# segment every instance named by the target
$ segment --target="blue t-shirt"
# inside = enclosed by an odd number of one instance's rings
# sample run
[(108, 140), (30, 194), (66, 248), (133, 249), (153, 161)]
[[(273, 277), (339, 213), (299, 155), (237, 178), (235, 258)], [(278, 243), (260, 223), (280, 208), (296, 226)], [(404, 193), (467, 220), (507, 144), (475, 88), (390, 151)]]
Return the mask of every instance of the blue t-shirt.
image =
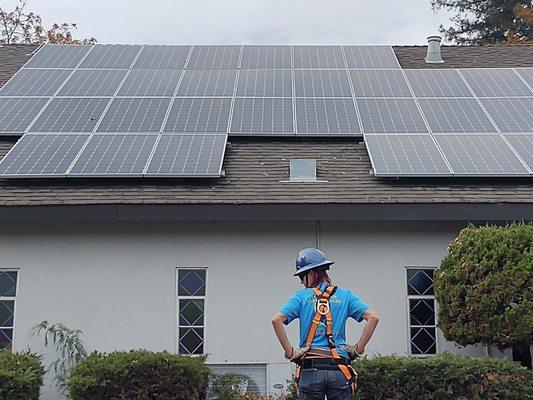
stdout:
[[(348, 289), (344, 289), (339, 287), (330, 299), (330, 306), (333, 322), (332, 326), (333, 336), (336, 347), (347, 344), (345, 332), (346, 320), (350, 317), (361, 323), (364, 312), (369, 309), (369, 306)], [(307, 336), (313, 320), (316, 310), (316, 298), (315, 294), (311, 288), (305, 288), (294, 293), (285, 304), (278, 311), (287, 317), (286, 325), (298, 317), (300, 320), (300, 340), (299, 347), (305, 347)], [(328, 340), (325, 334), (326, 331), (325, 318), (318, 327), (311, 347), (325, 348), (329, 348)], [(346, 351), (339, 348), (338, 351), (340, 356), (348, 357)], [(319, 288), (322, 292), (328, 285), (328, 283), (322, 283)]]

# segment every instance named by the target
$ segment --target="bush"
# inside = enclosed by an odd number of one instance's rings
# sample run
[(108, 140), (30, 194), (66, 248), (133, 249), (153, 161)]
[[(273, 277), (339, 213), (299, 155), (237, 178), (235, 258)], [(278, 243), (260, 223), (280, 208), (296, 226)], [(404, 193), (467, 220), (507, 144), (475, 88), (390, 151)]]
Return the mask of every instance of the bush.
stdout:
[(364, 400), (382, 400), (386, 399), (403, 400), (446, 400), (450, 399), (479, 400), (520, 400), (533, 399), (533, 373), (520, 365), (504, 359), (484, 358), (473, 358), (448, 354), (443, 354), (422, 359), (411, 357), (388, 356), (356, 360), (354, 366), (359, 375), (358, 382), (357, 399)]
[(30, 352), (12, 353), (8, 350), (4, 349), (0, 349), (0, 399), (19, 400), (36, 400), (39, 398), (40, 388), (43, 382), (43, 377), (45, 372), (42, 363), (42, 356)]
[(137, 350), (128, 352), (116, 352), (105, 354), (94, 352), (71, 370), (67, 383), (69, 393), (73, 400), (116, 400), (120, 399), (137, 400), (153, 399), (162, 400), (202, 400), (208, 386), (209, 369), (205, 364), (205, 358), (199, 357), (187, 357), (167, 352), (156, 353), (145, 350)]

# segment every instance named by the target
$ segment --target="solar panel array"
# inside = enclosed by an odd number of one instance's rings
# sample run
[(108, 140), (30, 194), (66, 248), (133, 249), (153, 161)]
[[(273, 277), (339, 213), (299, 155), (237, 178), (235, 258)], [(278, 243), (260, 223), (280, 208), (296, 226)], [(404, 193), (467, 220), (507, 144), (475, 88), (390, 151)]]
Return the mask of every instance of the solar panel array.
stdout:
[[(0, 135), (47, 135), (53, 146), (58, 144), (57, 135), (89, 135), (67, 175), (108, 176), (146, 176), (147, 168), (143, 161), (146, 149), (150, 149), (149, 158), (161, 153), (156, 150), (158, 143), (166, 142), (169, 149), (184, 149), (189, 143), (193, 152), (198, 141), (190, 139), (191, 134), (204, 138), (221, 137), (212, 143), (219, 147), (229, 136), (364, 136), (376, 176), (459, 175), (483, 175), (485, 170), (475, 163), (468, 163), (460, 157), (506, 158), (514, 168), (489, 168), (489, 173), (516, 176), (531, 174), (531, 169), (523, 150), (515, 136), (532, 134), (533, 128), (533, 68), (495, 69), (402, 70), (391, 46), (222, 46), (44, 45), (30, 60), (0, 91)], [(464, 149), (464, 153), (448, 154), (451, 143)], [(465, 172), (452, 161), (457, 159), (464, 161)], [(160, 169), (170, 176), (179, 167)], [(92, 158), (84, 153), (93, 148), (96, 155)], [(484, 137), (489, 148), (483, 148), (479, 142)], [(140, 157), (134, 160), (130, 157), (134, 152)], [(0, 174), (6, 170), (0, 161)], [(109, 158), (114, 151), (118, 158)], [(395, 168), (391, 160), (398, 161)]]

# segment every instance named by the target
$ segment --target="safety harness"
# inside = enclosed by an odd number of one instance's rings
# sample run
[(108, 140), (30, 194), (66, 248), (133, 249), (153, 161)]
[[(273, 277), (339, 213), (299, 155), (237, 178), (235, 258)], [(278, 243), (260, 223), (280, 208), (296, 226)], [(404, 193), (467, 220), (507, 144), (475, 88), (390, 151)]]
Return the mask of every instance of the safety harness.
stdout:
[(316, 297), (316, 311), (306, 339), (306, 347), (310, 348), (316, 334), (317, 329), (324, 318), (326, 325), (326, 335), (330, 349), (333, 358), (324, 360), (318, 359), (312, 359), (306, 360), (304, 355), (301, 359), (296, 361), (298, 365), (294, 376), (297, 386), (301, 374), (301, 370), (305, 368), (330, 369), (339, 369), (344, 375), (349, 382), (352, 388), (352, 392), (355, 392), (357, 381), (357, 373), (350, 364), (349, 360), (340, 357), (337, 350), (333, 337), (332, 322), (332, 317), (329, 300), (337, 290), (336, 286), (329, 285), (322, 293), (317, 287), (312, 288)]

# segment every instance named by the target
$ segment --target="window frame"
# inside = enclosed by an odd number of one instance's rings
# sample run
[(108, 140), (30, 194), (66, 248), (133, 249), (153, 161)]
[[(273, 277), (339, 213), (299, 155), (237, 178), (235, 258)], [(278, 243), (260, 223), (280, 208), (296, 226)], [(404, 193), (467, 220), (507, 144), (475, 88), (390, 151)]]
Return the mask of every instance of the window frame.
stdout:
[[(418, 357), (422, 358), (434, 356), (440, 353), (440, 347), (437, 323), (438, 325), (438, 305), (434, 293), (431, 295), (410, 295), (408, 289), (408, 270), (421, 270), (428, 269), (433, 270), (434, 274), (438, 269), (438, 267), (432, 266), (405, 266), (405, 275), (404, 288), (406, 296), (406, 316), (407, 338), (408, 338), (407, 345), (407, 354), (414, 357)], [(412, 354), (412, 347), (411, 328), (435, 328), (435, 354)], [(434, 305), (435, 321), (434, 325), (411, 325), (410, 304), (410, 300), (425, 300), (433, 300)]]
[(17, 302), (16, 300), (19, 293), (20, 287), (19, 289), (20, 281), (20, 268), (16, 267), (8, 267), (4, 268), (0, 267), (0, 272), (16, 272), (17, 274), (15, 289), (15, 296), (0, 296), (0, 301), (13, 301), (13, 324), (11, 328), (7, 327), (3, 327), (0, 329), (12, 329), (11, 348), (11, 352), (15, 345), (15, 332), (17, 308)]
[[(207, 294), (208, 282), (208, 267), (202, 266), (181, 266), (175, 268), (175, 299), (174, 330), (174, 348), (176, 354), (180, 354), (180, 336), (179, 329), (185, 327), (185, 328), (190, 326), (180, 325), (180, 300), (204, 300), (203, 321), (203, 325), (189, 328), (203, 328), (203, 352), (200, 354), (182, 354), (185, 356), (198, 357), (208, 354), (207, 347), (206, 333), (207, 331), (207, 306), (208, 298)], [(205, 271), (205, 294), (200, 296), (189, 296), (179, 295), (179, 270), (198, 270)]]

